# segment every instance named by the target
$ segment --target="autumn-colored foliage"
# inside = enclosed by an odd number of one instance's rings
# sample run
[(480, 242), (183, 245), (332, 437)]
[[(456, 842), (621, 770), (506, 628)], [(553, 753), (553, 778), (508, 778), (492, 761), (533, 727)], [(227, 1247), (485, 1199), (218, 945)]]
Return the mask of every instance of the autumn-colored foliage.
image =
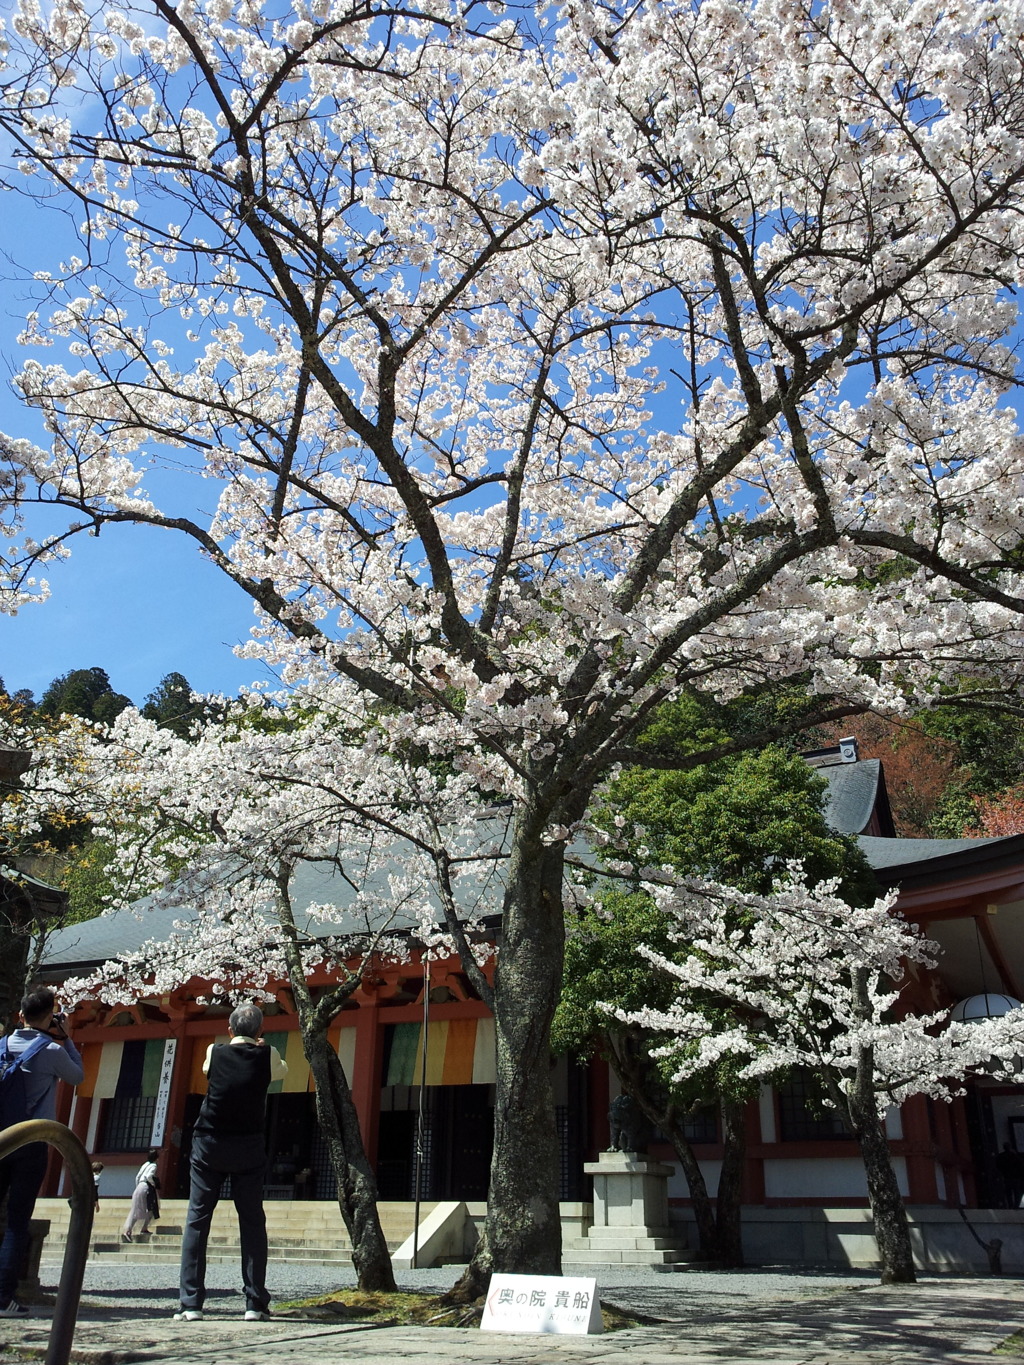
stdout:
[(860, 759), (878, 758), (883, 762), (886, 785), (897, 835), (901, 837), (930, 837), (930, 820), (935, 815), (957, 769), (959, 756), (957, 746), (949, 740), (928, 734), (917, 721), (901, 718), (897, 720), (875, 713), (868, 714), (822, 728), (823, 744), (837, 743), (840, 737), (851, 734), (857, 738)]
[(981, 833), (985, 836), (996, 837), (1024, 833), (1024, 784), (1019, 784), (991, 797), (976, 797), (975, 801)]

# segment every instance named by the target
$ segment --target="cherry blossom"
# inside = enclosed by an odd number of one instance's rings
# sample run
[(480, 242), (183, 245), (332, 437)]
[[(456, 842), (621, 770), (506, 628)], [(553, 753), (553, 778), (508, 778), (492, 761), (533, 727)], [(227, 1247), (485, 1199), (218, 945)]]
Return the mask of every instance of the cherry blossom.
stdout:
[[(46, 595), (44, 567), (82, 532), (133, 521), (185, 535), (253, 601), (257, 622), (245, 653), (274, 667), (286, 685), (350, 684), (377, 717), (383, 752), (447, 768), (508, 809), (502, 954), (496, 989), (499, 1095), (488, 1227), (473, 1270), (558, 1270), (557, 1166), (545, 1056), (560, 974), (565, 838), (583, 825), (594, 789), (626, 761), (651, 710), (683, 689), (719, 700), (797, 677), (812, 699), (790, 729), (875, 706), (890, 710), (1022, 681), (1024, 442), (1011, 404), (1024, 223), (1023, 5), (720, 0), (493, 10), (441, 0), (407, 6), (302, 0), (274, 13), (252, 0), (109, 0), (20, 1), (5, 32), (0, 117), (12, 163), (4, 178), (69, 209), (81, 243), (62, 260), (36, 261), (17, 388), (38, 420), (0, 442), (4, 588), (8, 610)], [(67, 512), (67, 527), (31, 540), (35, 502)]]
[[(903, 1204), (880, 1123), (889, 1108), (918, 1093), (947, 1101), (961, 1093), (968, 1074), (984, 1072), (1008, 1082), (1018, 1075), (1024, 1056), (1024, 1006), (997, 1018), (966, 1022), (950, 1020), (949, 1009), (923, 1014), (912, 1008), (914, 988), (921, 969), (934, 969), (940, 950), (895, 910), (896, 891), (863, 908), (846, 904), (833, 881), (809, 887), (796, 864), (766, 897), (695, 879), (677, 884), (650, 884), (657, 904), (676, 926), (673, 935), (687, 950), (674, 959), (640, 946), (640, 953), (677, 983), (677, 998), (669, 1010), (614, 1011), (620, 1018), (666, 1036), (666, 1043), (653, 1054), (666, 1058), (680, 1081), (729, 1055), (739, 1061), (739, 1076), (767, 1081), (795, 1067), (810, 1069), (820, 1080), (826, 1101), (839, 1112), (861, 1145), (885, 1280), (914, 1280), (913, 1254)], [(700, 1006), (709, 1000), (732, 1007), (734, 1023), (726, 1029), (714, 1024)]]

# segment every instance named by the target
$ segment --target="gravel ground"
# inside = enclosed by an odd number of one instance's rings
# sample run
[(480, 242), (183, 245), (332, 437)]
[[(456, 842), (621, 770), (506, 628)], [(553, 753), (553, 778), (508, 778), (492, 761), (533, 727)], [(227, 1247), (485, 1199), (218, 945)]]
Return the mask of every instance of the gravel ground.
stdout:
[[(599, 1288), (603, 1299), (656, 1317), (673, 1318), (696, 1305), (724, 1297), (778, 1301), (863, 1288), (878, 1283), (878, 1273), (821, 1268), (757, 1267), (737, 1272), (692, 1270), (668, 1274), (634, 1269), (597, 1273)], [(163, 1315), (177, 1304), (177, 1267), (173, 1265), (91, 1264), (87, 1267), (83, 1295), (83, 1307), (112, 1308)], [(303, 1262), (292, 1264), (272, 1263), (268, 1270), (268, 1286), (274, 1301), (307, 1298), (356, 1283), (352, 1272), (336, 1266), (322, 1267)], [(242, 1300), (238, 1267), (213, 1263), (207, 1270), (208, 1309), (236, 1313)], [(399, 1273), (399, 1287), (441, 1293), (458, 1278), (461, 1267), (452, 1267)], [(60, 1269), (59, 1262), (43, 1262), (41, 1280), (47, 1292), (54, 1292)]]

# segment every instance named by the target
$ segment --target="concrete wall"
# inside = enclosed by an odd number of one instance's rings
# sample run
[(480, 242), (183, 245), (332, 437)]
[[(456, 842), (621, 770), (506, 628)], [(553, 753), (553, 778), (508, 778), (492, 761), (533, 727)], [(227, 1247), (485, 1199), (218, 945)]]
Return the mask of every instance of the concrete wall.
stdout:
[[(879, 1264), (869, 1209), (743, 1207), (742, 1216), (744, 1252), (749, 1264), (796, 1264), (870, 1268)], [(990, 1274), (988, 1257), (955, 1209), (920, 1206), (907, 1208), (917, 1266), (919, 1270)], [(982, 1242), (1001, 1239), (1003, 1274), (1024, 1275), (1024, 1210), (967, 1209), (966, 1217)], [(691, 1210), (675, 1208), (671, 1210), (674, 1224), (692, 1248), (697, 1245)]]
[[(860, 1157), (842, 1158), (827, 1157), (815, 1161), (766, 1158), (763, 1163), (766, 1199), (792, 1199), (867, 1198), (867, 1183), (863, 1162)], [(892, 1162), (901, 1193), (906, 1197), (908, 1190), (905, 1158), (893, 1157)]]
[[(689, 1197), (689, 1188), (688, 1183), (679, 1163), (670, 1158), (665, 1160), (665, 1164), (674, 1168), (668, 1182), (668, 1195), (669, 1199)], [(716, 1197), (722, 1165), (721, 1160), (706, 1160), (699, 1163), (710, 1197)]]

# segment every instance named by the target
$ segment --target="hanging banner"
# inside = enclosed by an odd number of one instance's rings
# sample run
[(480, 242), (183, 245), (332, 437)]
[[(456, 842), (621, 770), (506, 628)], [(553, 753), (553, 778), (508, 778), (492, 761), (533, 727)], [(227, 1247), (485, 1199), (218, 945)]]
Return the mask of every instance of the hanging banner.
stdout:
[(176, 1038), (167, 1038), (164, 1043), (161, 1067), (157, 1087), (153, 1121), (150, 1143), (154, 1147), (162, 1146), (166, 1128), (166, 1124), (177, 1043)]
[(491, 1276), (480, 1327), (484, 1330), (526, 1333), (597, 1334), (604, 1330), (596, 1289), (596, 1279), (571, 1277), (537, 1276), (496, 1273)]

